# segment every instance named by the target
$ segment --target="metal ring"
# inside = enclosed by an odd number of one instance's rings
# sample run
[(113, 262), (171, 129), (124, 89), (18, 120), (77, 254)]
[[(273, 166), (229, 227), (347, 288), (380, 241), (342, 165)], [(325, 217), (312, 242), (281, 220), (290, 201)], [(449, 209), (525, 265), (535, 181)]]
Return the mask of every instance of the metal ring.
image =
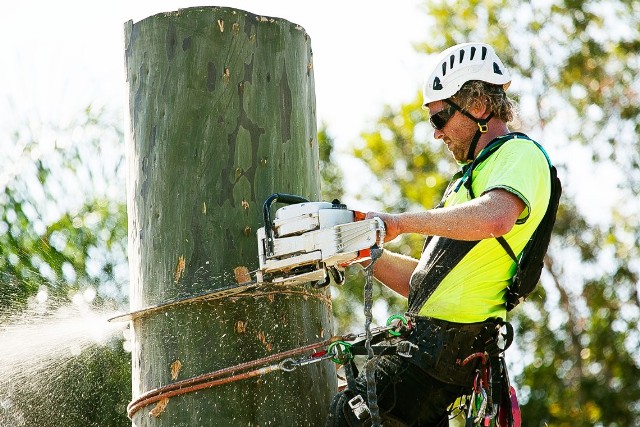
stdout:
[[(390, 326), (392, 321), (395, 319), (400, 319), (405, 326), (408, 325), (408, 320), (403, 315), (399, 314), (394, 314), (387, 319), (386, 326)], [(400, 336), (402, 332), (398, 332), (392, 329), (389, 329), (389, 334), (393, 336)]]
[[(348, 355), (350, 360), (353, 356), (350, 350), (351, 344), (344, 341), (335, 341), (331, 343), (327, 349), (328, 354), (335, 354), (336, 356), (342, 353)], [(330, 360), (338, 364), (342, 364), (343, 360), (339, 359), (336, 357), (331, 357)], [(333, 353), (333, 348), (337, 345), (343, 346), (343, 351), (338, 351)]]
[(296, 366), (295, 362), (292, 358), (288, 358), (279, 363), (279, 368), (282, 370), (286, 372), (291, 372), (295, 370), (297, 366)]

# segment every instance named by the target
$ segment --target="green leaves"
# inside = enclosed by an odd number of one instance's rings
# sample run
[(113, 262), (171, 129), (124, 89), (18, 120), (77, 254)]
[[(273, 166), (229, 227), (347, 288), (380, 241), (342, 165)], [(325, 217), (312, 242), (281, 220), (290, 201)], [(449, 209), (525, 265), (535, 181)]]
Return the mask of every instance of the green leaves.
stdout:
[[(4, 230), (0, 235), (0, 281), (7, 286), (0, 286), (0, 309), (24, 306), (29, 298), (37, 293), (41, 286), (47, 287), (52, 296), (67, 298), (74, 292), (89, 286), (96, 288), (100, 297), (120, 305), (126, 297), (126, 262), (126, 208), (124, 200), (124, 177), (120, 174), (123, 155), (121, 129), (106, 112), (88, 109), (66, 128), (56, 128), (50, 125), (21, 129), (15, 133), (16, 145), (24, 147), (16, 159), (5, 159), (2, 170), (6, 172), (0, 197), (0, 227)], [(114, 194), (114, 187), (121, 191)]]

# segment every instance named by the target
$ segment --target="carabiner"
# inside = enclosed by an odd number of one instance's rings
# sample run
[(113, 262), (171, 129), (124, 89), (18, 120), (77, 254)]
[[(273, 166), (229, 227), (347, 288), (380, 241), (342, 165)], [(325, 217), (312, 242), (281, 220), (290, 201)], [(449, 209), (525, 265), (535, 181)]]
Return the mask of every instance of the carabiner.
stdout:
[[(347, 360), (352, 359), (353, 355), (350, 350), (352, 345), (344, 341), (337, 340), (339, 341), (335, 341), (328, 346), (327, 351), (328, 354), (333, 354), (334, 356), (329, 359), (338, 364), (343, 364), (345, 360), (343, 356), (347, 356)], [(338, 346), (337, 351), (334, 353), (333, 351), (335, 346)], [(342, 359), (337, 358), (342, 356)]]
[(297, 367), (297, 365), (293, 359), (292, 358), (288, 358), (280, 362), (279, 367), (282, 370), (286, 372), (290, 372), (294, 371)]
[[(406, 327), (408, 325), (408, 321), (405, 316), (398, 314), (394, 314), (389, 317), (386, 322), (386, 326), (389, 327), (393, 321), (397, 319), (401, 320), (402, 324)], [(389, 329), (388, 331), (390, 335), (395, 336), (399, 336), (403, 333), (393, 330), (394, 329)]]

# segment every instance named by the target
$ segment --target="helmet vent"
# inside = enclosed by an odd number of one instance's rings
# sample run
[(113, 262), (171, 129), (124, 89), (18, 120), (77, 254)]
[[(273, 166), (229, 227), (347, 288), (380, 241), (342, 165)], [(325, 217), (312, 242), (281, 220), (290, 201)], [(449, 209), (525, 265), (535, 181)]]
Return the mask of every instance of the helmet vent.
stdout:
[(509, 70), (497, 55), (492, 46), (477, 41), (472, 43), (463, 43), (449, 47), (439, 54), (423, 86), (423, 106), (427, 107), (429, 103), (450, 98), (455, 95), (466, 82), (474, 80), (501, 86), (505, 91), (512, 79)]

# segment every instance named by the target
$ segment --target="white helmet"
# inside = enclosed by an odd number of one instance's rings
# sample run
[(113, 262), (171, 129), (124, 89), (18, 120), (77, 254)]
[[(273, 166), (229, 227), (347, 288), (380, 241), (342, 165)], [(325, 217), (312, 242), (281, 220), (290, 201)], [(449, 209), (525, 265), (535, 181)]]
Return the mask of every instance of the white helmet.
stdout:
[(455, 94), (467, 81), (478, 80), (498, 85), (502, 85), (505, 91), (512, 80), (510, 74), (491, 46), (483, 43), (463, 43), (451, 47), (442, 52), (438, 58), (434, 69), (425, 82), (423, 90), (423, 107), (428, 103), (449, 98)]

